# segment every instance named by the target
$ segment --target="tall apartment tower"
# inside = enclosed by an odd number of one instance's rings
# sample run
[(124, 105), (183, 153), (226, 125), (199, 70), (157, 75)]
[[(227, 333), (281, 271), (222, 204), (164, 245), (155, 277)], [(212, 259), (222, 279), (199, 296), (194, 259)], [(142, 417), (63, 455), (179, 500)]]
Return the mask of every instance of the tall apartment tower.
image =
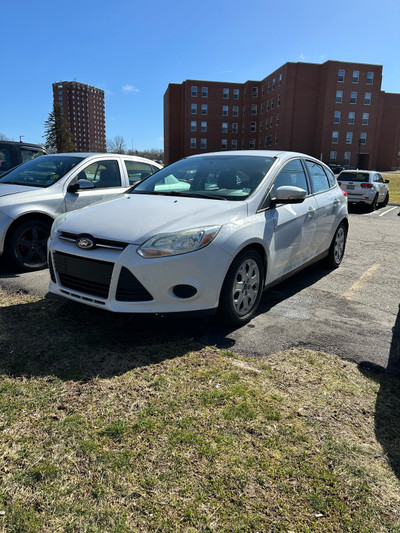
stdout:
[(382, 78), (382, 66), (378, 65), (328, 61), (322, 64), (300, 63), (287, 63), (260, 81), (250, 81), (239, 83), (187, 80), (180, 84), (170, 84), (164, 96), (164, 118), (165, 160), (167, 164), (186, 156), (203, 152), (246, 149), (250, 150), (265, 149), (298, 151), (317, 157), (328, 163), (337, 163), (349, 168), (379, 169), (384, 170), (400, 168), (400, 94), (388, 94), (381, 90)]
[(74, 143), (77, 151), (82, 152), (106, 152), (105, 107), (104, 91), (95, 87), (75, 81), (61, 81), (57, 83), (53, 83), (53, 96), (54, 102), (60, 105), (63, 109), (64, 115), (68, 121), (70, 130), (73, 135)]

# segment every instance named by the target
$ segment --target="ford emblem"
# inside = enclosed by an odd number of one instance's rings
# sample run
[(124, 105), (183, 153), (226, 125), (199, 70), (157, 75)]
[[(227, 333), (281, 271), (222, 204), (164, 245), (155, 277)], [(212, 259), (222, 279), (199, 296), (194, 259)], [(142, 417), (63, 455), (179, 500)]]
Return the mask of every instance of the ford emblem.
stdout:
[(85, 236), (81, 236), (76, 239), (75, 243), (79, 248), (87, 250), (95, 247), (95, 245), (94, 241), (90, 238)]

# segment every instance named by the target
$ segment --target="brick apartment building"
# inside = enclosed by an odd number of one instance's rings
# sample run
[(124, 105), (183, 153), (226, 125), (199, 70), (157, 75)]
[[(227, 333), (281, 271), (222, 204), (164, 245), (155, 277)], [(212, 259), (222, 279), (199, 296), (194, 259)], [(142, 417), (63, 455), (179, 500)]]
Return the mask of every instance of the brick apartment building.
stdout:
[(193, 80), (187, 80), (180, 84), (170, 84), (164, 96), (164, 118), (165, 160), (167, 164), (189, 155), (203, 152), (244, 149), (276, 149), (299, 151), (315, 156), (328, 163), (342, 164), (347, 167), (372, 168), (387, 170), (400, 168), (400, 94), (390, 94), (382, 91), (382, 66), (365, 64), (328, 61), (323, 64), (297, 63), (287, 63), (261, 81), (248, 81), (242, 84)]
[(81, 152), (106, 152), (105, 107), (104, 91), (92, 86), (74, 81), (61, 81), (52, 85), (54, 102), (59, 104), (63, 108), (64, 114), (68, 121), (70, 130), (72, 132), (76, 149)]

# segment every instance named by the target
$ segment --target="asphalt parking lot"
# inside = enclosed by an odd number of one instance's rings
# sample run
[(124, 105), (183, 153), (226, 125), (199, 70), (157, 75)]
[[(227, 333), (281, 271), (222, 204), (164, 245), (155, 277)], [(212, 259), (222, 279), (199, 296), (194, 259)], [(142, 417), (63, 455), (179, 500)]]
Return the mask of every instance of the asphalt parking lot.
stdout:
[[(223, 329), (215, 320), (188, 320), (164, 319), (140, 318), (141, 328), (161, 328), (167, 340), (170, 331), (182, 328), (181, 336), (194, 338), (203, 343), (234, 351), (239, 354), (267, 358), (268, 354), (294, 347), (302, 347), (323, 351), (341, 358), (387, 370), (392, 373), (400, 373), (400, 287), (399, 272), (400, 240), (400, 205), (389, 205), (370, 214), (355, 208), (350, 211), (350, 226), (345, 257), (339, 269), (332, 271), (322, 269), (319, 265), (314, 265), (264, 293), (258, 315), (246, 326), (232, 330)], [(0, 261), (0, 288), (9, 291), (23, 291), (44, 296), (47, 292), (49, 275), (47, 270), (24, 274), (11, 274)]]

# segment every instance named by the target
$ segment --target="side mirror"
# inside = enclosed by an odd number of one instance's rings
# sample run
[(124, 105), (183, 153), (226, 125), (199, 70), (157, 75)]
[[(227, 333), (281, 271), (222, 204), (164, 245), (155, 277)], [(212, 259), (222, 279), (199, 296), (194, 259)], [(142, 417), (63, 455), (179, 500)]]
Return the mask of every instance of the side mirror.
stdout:
[(385, 179), (384, 182), (385, 183), (387, 184), (391, 182), (390, 181), (389, 179)]
[(274, 199), (273, 197), (272, 201), (274, 205), (279, 204), (291, 204), (302, 203), (305, 199), (307, 195), (307, 191), (298, 187), (292, 186), (282, 186), (277, 188)]
[(68, 186), (67, 191), (71, 193), (75, 193), (79, 190), (96, 188), (95, 187), (95, 186), (90, 180), (84, 179), (80, 179), (75, 182), (75, 183)]

